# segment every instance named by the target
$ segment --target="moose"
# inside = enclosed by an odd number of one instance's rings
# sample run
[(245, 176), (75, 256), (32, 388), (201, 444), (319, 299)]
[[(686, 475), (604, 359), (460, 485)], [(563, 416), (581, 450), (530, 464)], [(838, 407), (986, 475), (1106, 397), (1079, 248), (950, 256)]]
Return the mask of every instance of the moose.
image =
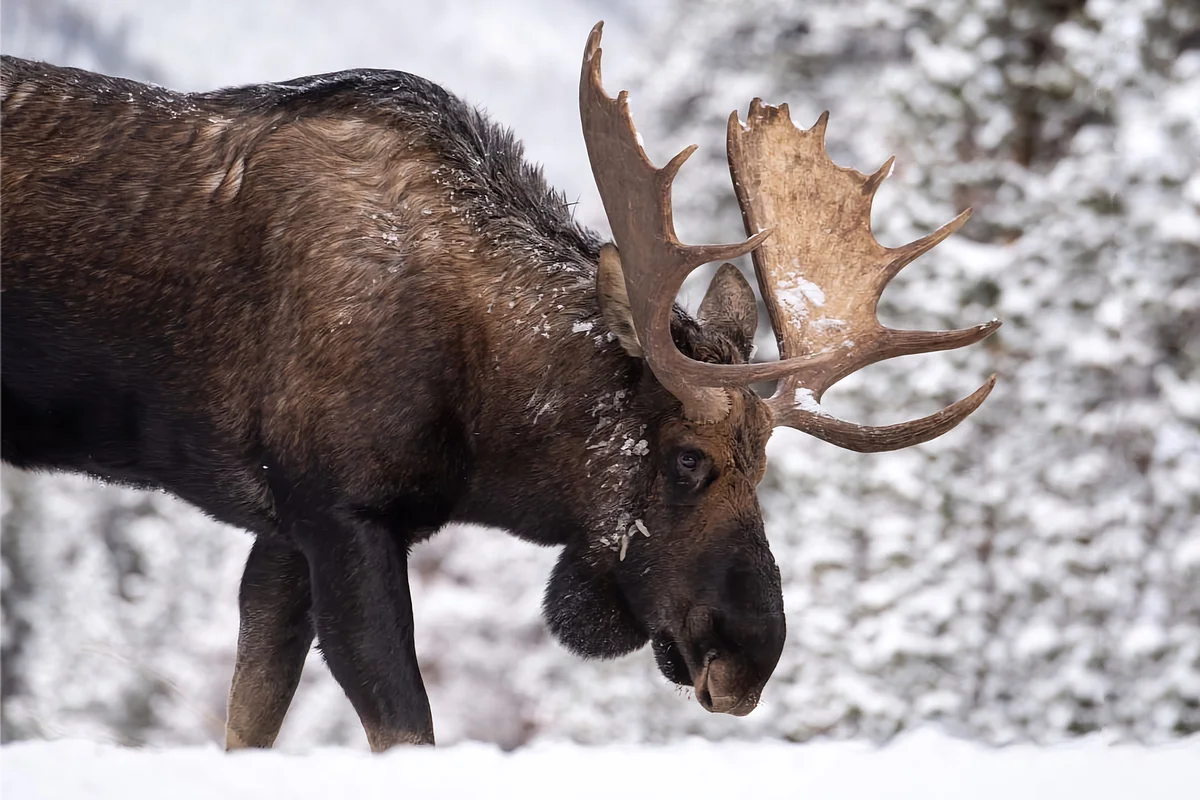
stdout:
[[(454, 521), (484, 524), (561, 551), (544, 593), (544, 618), (555, 638), (580, 657), (612, 658), (651, 644), (658, 669), (709, 711), (743, 716), (755, 708), (783, 650), (785, 629), (779, 572), (768, 545), (755, 489), (766, 469), (765, 446), (774, 426), (791, 426), (844, 448), (867, 453), (916, 445), (952, 429), (983, 402), (995, 380), (932, 416), (892, 426), (864, 427), (832, 417), (819, 404), (828, 387), (866, 365), (891, 357), (965, 346), (988, 336), (999, 322), (946, 332), (896, 331), (877, 322), (876, 301), (894, 274), (963, 225), (969, 211), (929, 236), (899, 248), (882, 247), (869, 230), (870, 202), (892, 162), (870, 176), (834, 164), (823, 149), (827, 114), (807, 131), (791, 123), (787, 107), (753, 102), (745, 122), (730, 116), (727, 156), (749, 238), (733, 244), (686, 246), (674, 235), (670, 186), (693, 147), (655, 169), (640, 145), (624, 92), (614, 99), (601, 87), (601, 22), (586, 41), (578, 101), (587, 150), (615, 243), (576, 224), (565, 198), (548, 187), (513, 135), (432, 82), (402, 72), (357, 70), (191, 95), (78, 70), (4, 56), (2, 108), (2, 457), (20, 468), (83, 472), (109, 481), (168, 491), (254, 536), (239, 591), (240, 624), (226, 730), (228, 749), (273, 745), (313, 641), (358, 714), (372, 749), (435, 741), (430, 707), (417, 663), (406, 564), (410, 548)], [(731, 263), (719, 266), (694, 317), (675, 303), (685, 277), (697, 267), (750, 254), (780, 353), (779, 361), (751, 362), (758, 308), (754, 290)], [(770, 398), (751, 386), (776, 380)]]

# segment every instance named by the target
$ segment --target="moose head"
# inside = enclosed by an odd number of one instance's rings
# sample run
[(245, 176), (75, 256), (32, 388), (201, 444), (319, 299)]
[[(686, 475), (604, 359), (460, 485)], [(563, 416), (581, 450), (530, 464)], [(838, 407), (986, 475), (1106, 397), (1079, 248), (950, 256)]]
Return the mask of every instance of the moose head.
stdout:
[[(708, 710), (744, 715), (753, 709), (782, 652), (785, 630), (779, 573), (768, 546), (755, 490), (766, 469), (765, 443), (776, 425), (792, 427), (859, 453), (885, 451), (920, 444), (949, 431), (979, 406), (994, 386), (995, 375), (975, 393), (928, 417), (877, 428), (844, 422), (823, 411), (822, 395), (843, 377), (886, 358), (967, 346), (993, 333), (999, 321), (950, 332), (893, 330), (878, 323), (876, 305), (886, 285), (900, 270), (962, 226), (969, 210), (929, 236), (900, 248), (885, 248), (874, 239), (869, 223), (872, 198), (892, 167), (891, 159), (870, 176), (833, 164), (824, 148), (827, 113), (808, 131), (794, 126), (787, 109), (753, 101), (745, 124), (731, 114), (727, 139), (730, 170), (749, 238), (736, 244), (693, 246), (679, 242), (672, 223), (671, 182), (696, 147), (686, 148), (659, 170), (648, 160), (631, 119), (626, 92), (610, 98), (601, 83), (601, 25), (595, 26), (586, 45), (580, 84), (580, 113), (592, 168), (616, 242), (600, 249), (597, 288), (603, 318), (627, 355), (647, 366), (633, 402), (647, 419), (648, 465), (642, 518), (621, 520), (613, 600), (607, 608), (582, 610), (597, 590), (567, 578), (569, 565), (562, 561), (546, 599), (553, 629), (574, 649), (591, 655), (612, 655), (642, 643), (637, 631), (648, 632), (660, 670), (670, 681), (694, 687), (697, 700)], [(738, 270), (727, 262), (718, 269), (693, 321), (674, 305), (676, 295), (692, 269), (750, 253), (779, 348), (779, 362), (749, 363), (757, 322), (755, 294)], [(778, 381), (774, 395), (763, 399), (749, 387), (754, 381)], [(613, 634), (627, 616), (628, 632)]]

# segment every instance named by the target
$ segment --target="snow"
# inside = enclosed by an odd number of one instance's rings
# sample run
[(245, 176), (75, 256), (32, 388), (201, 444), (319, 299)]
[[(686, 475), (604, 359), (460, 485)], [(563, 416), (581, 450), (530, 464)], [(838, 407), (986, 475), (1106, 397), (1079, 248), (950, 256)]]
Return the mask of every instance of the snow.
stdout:
[(800, 265), (794, 264), (794, 271), (790, 271), (779, 280), (775, 288), (775, 292), (778, 302), (788, 310), (795, 318), (804, 319), (808, 317), (811, 307), (823, 307), (826, 301), (825, 293), (820, 286), (804, 277)]
[(812, 388), (799, 387), (795, 390), (793, 400), (795, 407), (812, 414), (828, 417), (829, 415), (815, 398)]
[(216, 748), (128, 749), (76, 740), (20, 743), (0, 749), (3, 796), (25, 800), (158, 800), (166, 793), (174, 800), (260, 800), (264, 797), (317, 798), (403, 795), (409, 797), (569, 798), (580, 800), (610, 800), (614, 797), (747, 797), (763, 800), (821, 797), (842, 800), (964, 800), (1058, 800), (1069, 797), (1109, 800), (1145, 797), (1161, 800), (1191, 797), (1200, 776), (1200, 739), (1158, 748), (1110, 745), (1099, 737), (1046, 749), (1020, 745), (997, 750), (921, 730), (880, 749), (857, 743), (792, 744), (780, 742), (718, 744), (694, 739), (669, 746), (583, 747), (560, 743), (541, 744), (510, 753), (482, 744), (396, 750), (380, 755), (344, 749), (318, 749), (306, 753), (254, 752), (223, 753)]

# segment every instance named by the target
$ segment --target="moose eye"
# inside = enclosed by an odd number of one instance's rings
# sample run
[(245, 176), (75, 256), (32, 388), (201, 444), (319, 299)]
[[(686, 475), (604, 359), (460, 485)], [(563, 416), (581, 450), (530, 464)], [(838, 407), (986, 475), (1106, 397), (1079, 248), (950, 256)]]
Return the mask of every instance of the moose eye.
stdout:
[(696, 449), (681, 449), (674, 454), (672, 474), (672, 482), (679, 493), (679, 501), (704, 490), (714, 480), (713, 466), (711, 461), (703, 451)]
[(678, 454), (677, 459), (677, 465), (680, 471), (684, 473), (690, 473), (695, 471), (700, 465), (702, 458), (701, 454), (694, 450), (686, 450)]

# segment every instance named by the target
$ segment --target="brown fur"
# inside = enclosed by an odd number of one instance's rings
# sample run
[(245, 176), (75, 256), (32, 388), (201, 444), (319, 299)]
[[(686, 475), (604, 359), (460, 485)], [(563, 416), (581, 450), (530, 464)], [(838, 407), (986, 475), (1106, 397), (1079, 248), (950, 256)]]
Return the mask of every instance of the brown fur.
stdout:
[[(564, 551), (547, 590), (546, 620), (564, 644), (583, 655), (612, 657), (652, 641), (664, 675), (697, 686), (709, 707), (752, 709), (784, 642), (778, 574), (766, 545), (753, 485), (761, 478), (770, 420), (757, 396), (739, 392), (729, 419), (711, 426), (684, 421), (677, 403), (608, 330), (596, 294), (600, 240), (575, 225), (563, 198), (547, 189), (510, 137), (436, 86), (402, 73), (353, 72), (206, 94), (184, 95), (125, 81), (5, 57), (2, 166), (4, 459), (23, 467), (85, 471), (107, 479), (166, 489), (257, 536), (242, 585), (238, 657), (229, 710), (228, 746), (269, 746), (277, 734), (314, 632), (329, 666), (356, 707), (373, 748), (434, 740), (430, 712), (416, 661), (405, 563), (409, 546), (454, 520), (492, 525)], [(743, 286), (724, 271), (704, 304), (706, 327), (677, 311), (674, 328), (678, 345), (699, 360), (745, 360), (754, 333)], [(699, 471), (678, 472), (684, 451), (702, 455)]]

